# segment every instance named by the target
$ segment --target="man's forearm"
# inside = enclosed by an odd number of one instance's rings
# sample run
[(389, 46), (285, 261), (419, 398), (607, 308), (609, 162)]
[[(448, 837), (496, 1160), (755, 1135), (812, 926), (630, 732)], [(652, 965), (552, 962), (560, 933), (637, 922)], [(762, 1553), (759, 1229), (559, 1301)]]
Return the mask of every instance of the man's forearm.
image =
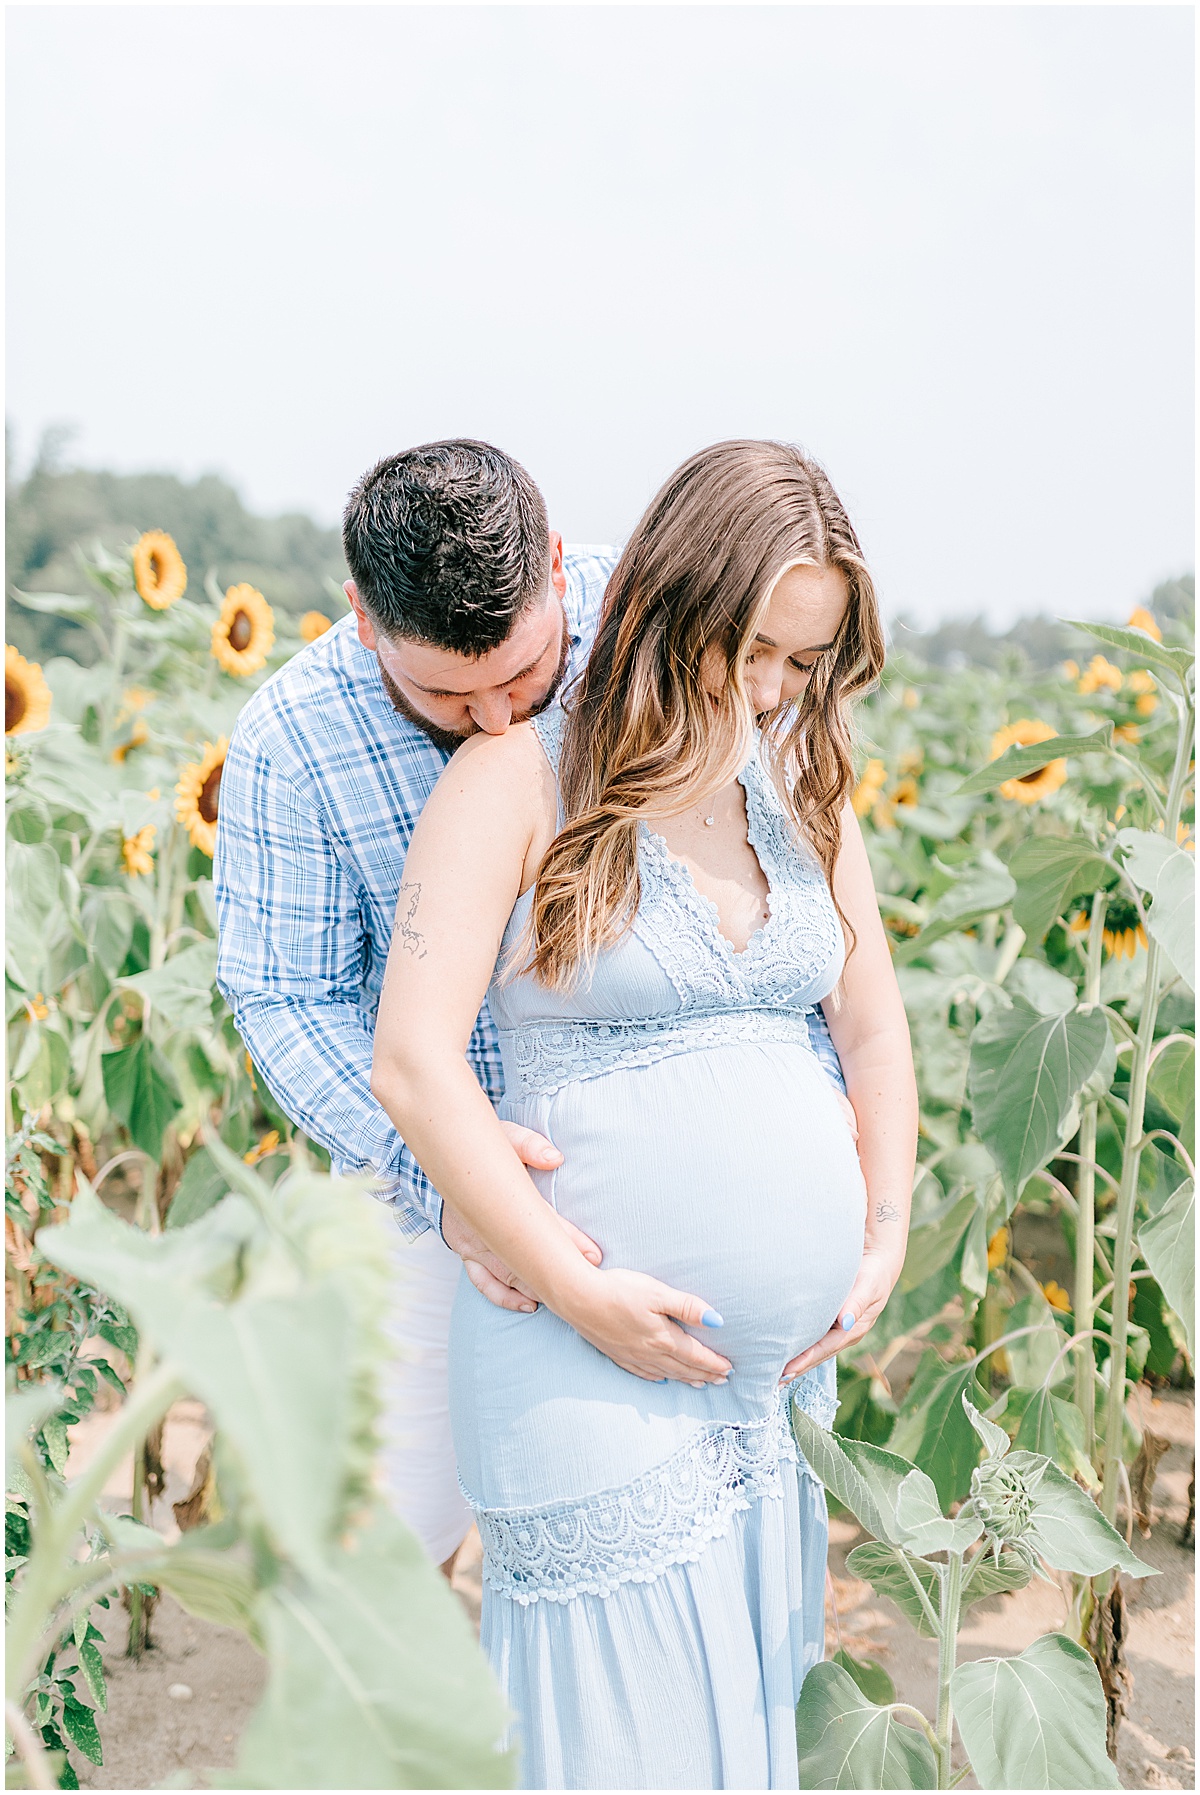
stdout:
[(391, 1201), (414, 1225), (406, 1231), (420, 1232), (440, 1224), (441, 1200), (370, 1091), (372, 1035), (356, 1005), (332, 1002), (316, 1003), (265, 995), (233, 1004), (235, 1021), (254, 1062), (284, 1112), (313, 1139), (328, 1150), (337, 1171), (369, 1171), (392, 1187)]

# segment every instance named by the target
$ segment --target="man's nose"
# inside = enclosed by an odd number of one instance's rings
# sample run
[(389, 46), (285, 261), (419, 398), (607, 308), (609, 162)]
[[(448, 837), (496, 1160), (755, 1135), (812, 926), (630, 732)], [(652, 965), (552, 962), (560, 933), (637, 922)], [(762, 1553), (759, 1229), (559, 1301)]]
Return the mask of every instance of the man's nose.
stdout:
[(468, 710), (477, 727), (483, 732), (496, 735), (503, 734), (510, 724), (512, 717), (512, 703), (508, 692), (494, 693), (469, 701)]

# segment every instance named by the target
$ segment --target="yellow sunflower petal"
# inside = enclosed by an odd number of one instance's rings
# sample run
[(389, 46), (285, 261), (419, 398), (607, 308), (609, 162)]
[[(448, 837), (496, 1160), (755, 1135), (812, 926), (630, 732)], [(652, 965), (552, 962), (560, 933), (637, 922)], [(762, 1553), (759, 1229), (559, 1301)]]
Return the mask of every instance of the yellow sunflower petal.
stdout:
[(1008, 1257), (1009, 1247), (1009, 1236), (1007, 1228), (1002, 1227), (989, 1239), (987, 1249), (987, 1264), (989, 1270), (997, 1269), (1005, 1263)]
[(1146, 608), (1138, 606), (1134, 610), (1127, 621), (1127, 627), (1140, 630), (1149, 635), (1156, 641), (1162, 642), (1162, 633), (1153, 616)]
[(1078, 683), (1078, 691), (1085, 693), (1091, 693), (1101, 689), (1120, 690), (1123, 678), (1121, 671), (1101, 654), (1092, 657), (1088, 667)]
[[(1001, 797), (1024, 804), (1031, 804), (1051, 795), (1067, 781), (1066, 760), (1056, 759), (1037, 771), (1005, 781), (999, 788)], [(1031, 746), (1053, 739), (1058, 733), (1052, 726), (1042, 720), (1023, 718), (998, 730), (993, 737), (990, 758), (994, 761), (1009, 748), (1015, 746)]]
[(228, 589), (218, 620), (212, 627), (211, 654), (226, 672), (240, 678), (262, 671), (275, 638), (273, 612), (262, 594), (250, 584), (242, 583)]
[(1066, 1290), (1054, 1280), (1050, 1280), (1041, 1286), (1043, 1292), (1049, 1305), (1060, 1312), (1069, 1312), (1072, 1306), (1070, 1297)]
[(271, 1130), (262, 1137), (256, 1146), (243, 1155), (244, 1162), (248, 1165), (253, 1165), (273, 1152), (279, 1147), (280, 1137), (278, 1130)]
[(852, 806), (857, 816), (864, 817), (874, 808), (878, 799), (886, 784), (886, 771), (883, 761), (877, 758), (871, 758), (867, 762), (852, 798)]
[(52, 694), (39, 665), (25, 660), (14, 646), (5, 644), (5, 736), (42, 730), (49, 720), (52, 704)]
[(332, 628), (332, 621), (324, 614), (315, 610), (304, 613), (299, 622), (299, 633), (303, 641), (310, 644)]
[(187, 586), (187, 569), (172, 537), (164, 532), (155, 530), (144, 533), (133, 549), (133, 570), (136, 589), (146, 604), (157, 610), (166, 610), (182, 596)]
[(133, 837), (122, 837), (122, 857), (126, 873), (131, 877), (147, 875), (153, 871), (154, 863), (151, 852), (156, 836), (156, 826), (152, 824), (142, 827)]
[(186, 826), (192, 844), (211, 857), (215, 853), (219, 799), (219, 790), (229, 739), (222, 735), (216, 744), (205, 743), (201, 761), (184, 765), (176, 790), (175, 812), (178, 820)]
[(123, 762), (132, 750), (144, 744), (149, 735), (148, 727), (143, 717), (135, 716), (129, 738), (112, 751), (112, 759), (117, 762)]

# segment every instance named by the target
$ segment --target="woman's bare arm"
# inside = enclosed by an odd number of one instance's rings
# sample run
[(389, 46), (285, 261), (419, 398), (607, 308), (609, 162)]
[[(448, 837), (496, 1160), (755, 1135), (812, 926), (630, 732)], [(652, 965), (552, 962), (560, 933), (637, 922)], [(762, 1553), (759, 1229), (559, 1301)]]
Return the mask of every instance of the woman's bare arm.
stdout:
[[(858, 1151), (868, 1192), (863, 1261), (853, 1287), (828, 1333), (789, 1364), (783, 1376), (790, 1379), (862, 1337), (877, 1319), (900, 1274), (906, 1250), (916, 1152), (918, 1105), (907, 1020), (880, 916), (870, 866), (858, 821), (848, 803), (842, 815), (843, 842), (835, 874), (837, 898), (857, 937), (844, 974), (840, 1004), (823, 1006), (859, 1125)], [(842, 1318), (852, 1314), (853, 1326), (844, 1329)]]
[(535, 1187), (469, 1067), (465, 1053), (516, 897), (529, 885), (553, 832), (556, 806), (553, 778), (532, 727), (516, 725), (501, 737), (475, 736), (453, 757), (420, 817), (406, 861), (376, 1030), (372, 1090), (442, 1196), (536, 1296), (624, 1368), (644, 1378), (723, 1381), (729, 1363), (673, 1324), (672, 1317), (697, 1326), (707, 1304), (636, 1272), (599, 1270), (582, 1256)]

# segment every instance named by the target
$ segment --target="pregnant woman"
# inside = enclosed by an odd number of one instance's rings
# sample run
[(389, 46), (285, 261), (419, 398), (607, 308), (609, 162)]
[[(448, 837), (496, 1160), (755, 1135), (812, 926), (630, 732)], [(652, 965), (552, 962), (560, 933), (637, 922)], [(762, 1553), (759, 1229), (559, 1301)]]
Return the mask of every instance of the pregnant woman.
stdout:
[[(524, 1312), (498, 1310), (462, 1279), (452, 1325), (452, 1405), (459, 1470), (484, 1542), (483, 1641), (513, 1712), (525, 1788), (796, 1788), (795, 1705), (804, 1673), (821, 1655), (827, 1525), (822, 1492), (790, 1441), (790, 1398), (828, 1425), (835, 1405), (831, 1354), (864, 1334), (886, 1301), (903, 1261), (915, 1147), (915, 1097), (907, 1028), (852, 808), (847, 703), (879, 674), (883, 649), (874, 593), (853, 528), (822, 470), (788, 445), (733, 441), (697, 454), (669, 480), (635, 531), (612, 577), (592, 659), (564, 708), (460, 749), (427, 804), (410, 847), (376, 1036), (374, 1090), (434, 1183), (532, 1293)], [(485, 990), (500, 1032), (507, 1085), (502, 1115), (546, 1134), (565, 1156), (557, 1172), (531, 1175), (516, 1157), (463, 1055)], [(841, 1099), (811, 1050), (807, 1016), (822, 1003), (860, 1128), (857, 1152)], [(603, 1247), (599, 1269), (573, 1249), (552, 1208)]]

